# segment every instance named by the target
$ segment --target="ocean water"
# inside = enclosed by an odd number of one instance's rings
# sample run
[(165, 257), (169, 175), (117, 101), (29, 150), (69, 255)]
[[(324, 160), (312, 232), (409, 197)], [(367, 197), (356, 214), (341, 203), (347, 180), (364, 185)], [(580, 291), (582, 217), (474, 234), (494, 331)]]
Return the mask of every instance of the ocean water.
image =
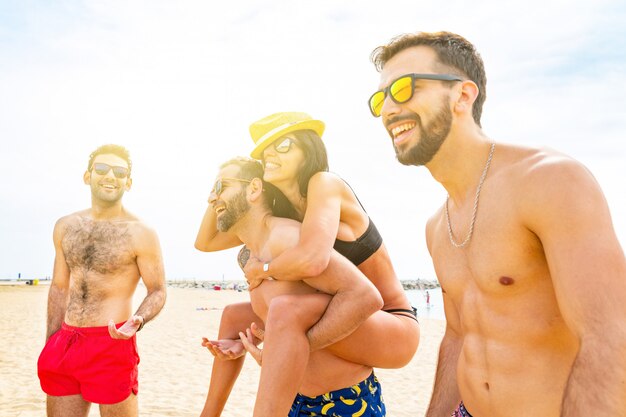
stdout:
[[(441, 288), (434, 288), (436, 289), (422, 290), (405, 290), (410, 302), (417, 310), (418, 317), (445, 320), (443, 305), (443, 301)], [(427, 303), (427, 290), (430, 297), (429, 303)]]

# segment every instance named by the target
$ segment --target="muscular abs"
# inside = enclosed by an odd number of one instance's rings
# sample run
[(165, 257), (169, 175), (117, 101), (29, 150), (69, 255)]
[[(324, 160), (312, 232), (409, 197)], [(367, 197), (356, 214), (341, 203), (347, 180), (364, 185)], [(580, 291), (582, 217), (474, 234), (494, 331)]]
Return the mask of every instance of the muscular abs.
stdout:
[[(131, 298), (138, 281), (139, 274), (132, 245), (132, 225), (128, 222), (118, 222), (96, 221), (83, 218), (79, 218), (68, 226), (62, 241), (62, 247), (66, 262), (70, 270), (70, 297), (65, 319), (68, 324), (79, 326), (87, 326), (104, 325), (112, 318), (129, 316)], [(122, 315), (115, 310), (124, 310)]]
[(487, 200), (481, 201), (482, 216), (476, 221), (476, 230), (470, 246), (462, 250), (452, 247), (448, 238), (445, 218), (441, 218), (431, 236), (431, 250), (436, 271), (447, 299), (455, 312), (447, 321), (464, 337), (461, 352), (458, 362), (457, 379), (462, 398), (467, 408), (473, 415), (498, 417), (503, 416), (557, 416), (566, 381), (578, 346), (575, 338), (567, 328), (559, 311), (549, 269), (539, 239), (518, 223), (511, 221), (510, 213), (515, 209), (500, 202), (496, 207)]

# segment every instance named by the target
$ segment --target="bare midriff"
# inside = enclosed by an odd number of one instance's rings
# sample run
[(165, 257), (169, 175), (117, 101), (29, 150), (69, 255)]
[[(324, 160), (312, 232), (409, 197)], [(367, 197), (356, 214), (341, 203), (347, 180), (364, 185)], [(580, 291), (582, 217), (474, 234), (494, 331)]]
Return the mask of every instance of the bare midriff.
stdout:
[(535, 286), (520, 284), (525, 287), (508, 292), (516, 285), (507, 280), (505, 286), (500, 278), (494, 279), (497, 284), (490, 289), (480, 289), (475, 285), (467, 285), (464, 290), (459, 315), (464, 336), (457, 371), (458, 383), (462, 399), (472, 415), (499, 417), (538, 415), (549, 417), (558, 416), (566, 383), (578, 349), (577, 339), (566, 326), (558, 310), (554, 293), (550, 281), (545, 279), (533, 279)]

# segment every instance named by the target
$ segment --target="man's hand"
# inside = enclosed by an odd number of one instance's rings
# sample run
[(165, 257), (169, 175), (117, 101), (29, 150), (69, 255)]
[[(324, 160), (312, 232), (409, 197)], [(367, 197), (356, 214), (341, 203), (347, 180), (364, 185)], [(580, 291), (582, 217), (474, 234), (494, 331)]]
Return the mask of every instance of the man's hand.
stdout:
[(108, 328), (110, 336), (114, 339), (128, 339), (132, 337), (138, 330), (144, 322), (143, 316), (133, 315), (118, 329), (117, 329), (113, 320), (111, 319), (109, 322)]
[(264, 273), (262, 269), (263, 263), (257, 258), (250, 256), (245, 265), (243, 269), (245, 274), (246, 279), (249, 285), (248, 290), (251, 291), (260, 285), (266, 277), (263, 276)]
[(246, 333), (241, 332), (239, 333), (240, 339), (242, 343), (245, 348), (253, 357), (260, 366), (262, 365), (262, 350), (257, 347), (264, 339), (264, 330), (258, 328), (255, 323), (251, 323), (251, 328), (246, 329)]
[(243, 344), (239, 339), (235, 340), (226, 339), (220, 340), (209, 340), (206, 338), (202, 338), (202, 346), (206, 347), (209, 352), (216, 358), (222, 360), (231, 360), (236, 359), (245, 355), (246, 351)]

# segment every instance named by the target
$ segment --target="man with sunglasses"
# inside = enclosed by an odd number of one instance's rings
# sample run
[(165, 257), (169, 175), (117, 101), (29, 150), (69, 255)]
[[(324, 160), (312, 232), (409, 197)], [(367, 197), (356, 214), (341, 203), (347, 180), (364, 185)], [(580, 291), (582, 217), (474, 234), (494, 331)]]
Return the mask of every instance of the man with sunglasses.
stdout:
[[(49, 292), (46, 343), (38, 362), (38, 374), (42, 388), (47, 394), (47, 413), (49, 417), (72, 416), (87, 416), (92, 402), (99, 404), (101, 416), (138, 416), (137, 395), (138, 390), (137, 367), (139, 361), (135, 334), (162, 309), (166, 296), (164, 270), (159, 242), (156, 233), (122, 206), (122, 197), (131, 187), (131, 161), (127, 149), (117, 145), (102, 145), (91, 154), (83, 180), (91, 188), (91, 208), (62, 217), (55, 225), (53, 235), (55, 254), (53, 276)], [(148, 293), (136, 312), (132, 314), (132, 298), (141, 277)]]
[(436, 417), (453, 415), (483, 417), (516, 416), (622, 416), (626, 407), (626, 302), (626, 260), (615, 234), (607, 205), (596, 179), (579, 162), (556, 152), (494, 142), (481, 131), (480, 118), (486, 95), (486, 78), (482, 60), (472, 44), (461, 36), (447, 32), (405, 34), (374, 50), (371, 59), (381, 74), (379, 89), (369, 100), (371, 114), (381, 117), (400, 163), (426, 167), (448, 192), (447, 199), (426, 225), (426, 239), (443, 292), (447, 328), (441, 344), (434, 388), (427, 416)]
[[(327, 269), (318, 276), (299, 281), (266, 280), (250, 292), (251, 304), (255, 314), (265, 323), (267, 349), (265, 356), (261, 356), (261, 351), (253, 347), (253, 337), (249, 328), (246, 335), (239, 333), (242, 340), (258, 362), (280, 366), (290, 374), (287, 378), (272, 378), (263, 369), (254, 411), (254, 416), (274, 416), (327, 415), (346, 416), (358, 415), (372, 417), (386, 415), (380, 386), (370, 366), (355, 363), (341, 358), (327, 349), (311, 351), (306, 331), (315, 324), (323, 314), (331, 314), (337, 327), (354, 330), (370, 316), (381, 309), (383, 302), (380, 294), (369, 280), (347, 259), (333, 251)], [(301, 223), (288, 218), (276, 217), (275, 214), (287, 216), (289, 212), (280, 208), (283, 198), (271, 184), (263, 182), (263, 167), (259, 161), (247, 158), (236, 158), (222, 165), (209, 199), (210, 208), (217, 216), (205, 216), (201, 228), (212, 222), (212, 230), (217, 229), (218, 239), (230, 239), (234, 246), (245, 244), (239, 255), (238, 261), (242, 269), (252, 256), (269, 261), (299, 242)], [(297, 324), (299, 332), (285, 341), (276, 339), (276, 326), (282, 327), (270, 302), (290, 302), (289, 320)], [(289, 301), (276, 299), (283, 295), (297, 295), (297, 303), (292, 296)], [(328, 324), (324, 329), (329, 336), (337, 331)], [(276, 343), (283, 345), (278, 358), (276, 348)], [(205, 340), (203, 344), (208, 347), (221, 341), (209, 342)], [(342, 305), (339, 309), (328, 304), (332, 302)], [(274, 344), (274, 351), (269, 346), (270, 342)], [(283, 395), (270, 395), (278, 391)], [(295, 373), (298, 384), (293, 382)], [(249, 321), (242, 326), (251, 326)], [(263, 402), (260, 398), (271, 399)]]

